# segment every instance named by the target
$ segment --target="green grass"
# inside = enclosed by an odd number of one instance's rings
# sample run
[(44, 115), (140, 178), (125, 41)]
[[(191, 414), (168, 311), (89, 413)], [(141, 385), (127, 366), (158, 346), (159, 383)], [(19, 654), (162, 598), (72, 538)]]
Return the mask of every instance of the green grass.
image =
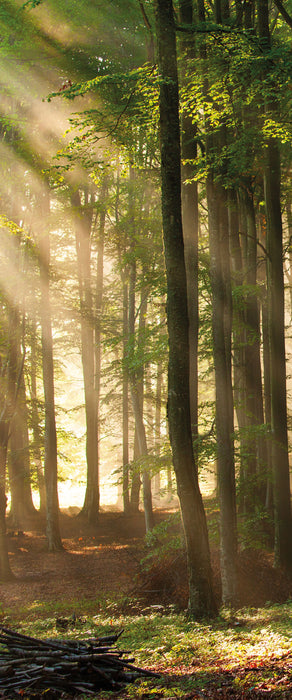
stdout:
[[(184, 614), (160, 614), (154, 613), (135, 614), (135, 601), (127, 601), (119, 608), (115, 601), (103, 599), (95, 603), (96, 613), (83, 606), (83, 601), (78, 601), (78, 609), (82, 614), (74, 626), (63, 632), (56, 630), (56, 617), (62, 614), (70, 616), (75, 608), (73, 604), (60, 606), (52, 612), (54, 605), (42, 605), (42, 616), (37, 619), (35, 613), (42, 603), (36, 602), (36, 610), (29, 609), (21, 611), (21, 620), (10, 614), (3, 617), (3, 624), (15, 626), (18, 631), (40, 638), (52, 637), (61, 638), (84, 638), (106, 634), (125, 629), (118, 643), (119, 648), (126, 649), (138, 665), (157, 670), (162, 674), (159, 679), (143, 680), (129, 686), (116, 697), (123, 698), (154, 698), (184, 698), (191, 692), (191, 697), (198, 698), (211, 687), (218, 688), (224, 680), (226, 694), (222, 697), (244, 698), (245, 688), (272, 687), (271, 693), (283, 693), (288, 683), (283, 668), (283, 655), (288, 654), (291, 648), (292, 630), (292, 603), (281, 605), (269, 605), (260, 609), (244, 609), (233, 614), (226, 609), (214, 621), (189, 621)], [(113, 698), (113, 693), (98, 693), (99, 699)], [(130, 610), (133, 606), (133, 614), (123, 614), (123, 608)], [(206, 697), (216, 698), (216, 690)], [(279, 697), (267, 692), (264, 697)], [(234, 694), (228, 695), (228, 688)]]

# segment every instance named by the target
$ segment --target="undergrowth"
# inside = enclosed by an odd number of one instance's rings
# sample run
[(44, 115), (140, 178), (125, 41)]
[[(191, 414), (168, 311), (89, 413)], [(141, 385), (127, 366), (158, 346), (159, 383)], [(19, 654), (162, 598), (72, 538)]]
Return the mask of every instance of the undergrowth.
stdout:
[[(83, 614), (76, 618), (72, 605), (63, 610), (67, 617), (60, 618), (58, 610), (54, 617), (43, 614), (41, 619), (31, 618), (28, 609), (21, 620), (11, 616), (2, 619), (3, 624), (9, 625), (26, 634), (40, 638), (85, 639), (124, 630), (118, 642), (119, 648), (127, 650), (137, 665), (157, 671), (162, 675), (157, 679), (141, 680), (129, 686), (118, 693), (102, 692), (97, 695), (100, 700), (119, 698), (137, 699), (180, 698), (242, 698), (257, 697), (257, 690), (266, 685), (264, 697), (291, 697), (291, 687), (287, 685), (291, 674), (292, 602), (281, 605), (268, 605), (260, 609), (245, 608), (234, 613), (223, 608), (216, 619), (197, 622), (189, 619), (183, 614), (165, 612), (161, 606), (160, 612), (152, 611), (128, 615), (118, 608), (114, 600), (106, 600), (95, 615)], [(58, 624), (63, 621), (65, 628), (60, 629)], [(287, 663), (291, 673), (287, 675)], [(248, 695), (252, 688), (254, 696)]]

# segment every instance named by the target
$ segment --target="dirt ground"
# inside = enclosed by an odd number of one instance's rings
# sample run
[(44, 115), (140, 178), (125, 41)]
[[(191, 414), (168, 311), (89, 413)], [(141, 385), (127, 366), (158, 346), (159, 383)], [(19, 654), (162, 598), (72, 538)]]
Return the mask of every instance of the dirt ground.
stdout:
[[(64, 552), (52, 553), (47, 552), (44, 525), (36, 516), (21, 535), (8, 530), (10, 563), (15, 579), (10, 582), (0, 584), (0, 611), (3, 615), (18, 616), (25, 605), (28, 615), (34, 617), (34, 601), (41, 601), (55, 605), (57, 615), (59, 603), (66, 601), (69, 609), (78, 602), (78, 609), (73, 608), (76, 614), (82, 615), (86, 601), (97, 601), (97, 613), (99, 598), (107, 594), (111, 597), (122, 594), (140, 597), (142, 607), (151, 603), (174, 604), (179, 608), (185, 608), (187, 601), (186, 563), (178, 556), (175, 561), (160, 563), (158, 569), (143, 582), (143, 573), (139, 564), (145, 530), (143, 513), (128, 518), (119, 512), (101, 512), (98, 527), (91, 527), (81, 518), (62, 513), (60, 523)], [(258, 607), (268, 602), (285, 602), (292, 594), (292, 583), (283, 573), (273, 569), (272, 554), (256, 551), (242, 552), (239, 559), (239, 572), (240, 592), (238, 606)], [(220, 597), (220, 573), (218, 552), (212, 551), (212, 560), (218, 601)], [(155, 514), (157, 522), (167, 516), (166, 512), (160, 511)], [(157, 592), (153, 597), (153, 587)]]
[[(55, 603), (57, 612), (59, 603), (67, 601), (69, 606), (71, 602), (79, 601), (81, 609), (83, 601), (99, 599), (104, 593), (127, 593), (133, 586), (133, 579), (138, 566), (137, 546), (142, 540), (144, 532), (144, 523), (142, 514), (134, 518), (125, 518), (120, 512), (101, 513), (98, 526), (91, 528), (83, 518), (62, 513), (60, 519), (61, 534), (64, 550), (60, 552), (48, 553), (45, 532), (45, 523), (36, 516), (27, 523), (23, 533), (14, 532), (8, 527), (9, 556), (12, 570), (15, 577), (13, 581), (0, 584), (0, 596), (1, 612), (5, 614), (7, 610), (12, 614), (25, 606), (30, 606), (33, 615), (33, 601), (42, 601), (46, 603)], [(75, 610), (76, 614), (83, 614), (81, 610)]]

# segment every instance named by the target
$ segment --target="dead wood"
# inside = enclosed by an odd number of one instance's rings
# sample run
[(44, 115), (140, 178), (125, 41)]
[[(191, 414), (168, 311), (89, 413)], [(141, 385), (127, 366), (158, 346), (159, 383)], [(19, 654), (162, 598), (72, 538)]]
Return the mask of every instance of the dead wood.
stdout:
[(93, 638), (82, 640), (41, 640), (27, 636), (8, 628), (0, 626), (0, 689), (1, 697), (19, 697), (19, 693), (29, 693), (29, 697), (39, 697), (39, 694), (50, 691), (50, 697), (60, 697), (60, 692), (72, 697), (81, 693), (94, 694), (100, 690), (120, 690), (124, 684), (133, 682), (141, 676), (158, 676), (151, 671), (135, 666), (132, 658), (123, 658), (127, 652), (119, 650), (114, 646), (123, 631), (107, 637)]

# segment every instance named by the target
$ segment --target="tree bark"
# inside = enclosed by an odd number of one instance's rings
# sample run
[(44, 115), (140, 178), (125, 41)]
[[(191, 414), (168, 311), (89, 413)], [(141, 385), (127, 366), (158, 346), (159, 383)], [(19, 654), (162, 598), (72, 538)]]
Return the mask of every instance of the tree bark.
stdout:
[(128, 322), (128, 285), (124, 280), (123, 285), (123, 381), (122, 388), (123, 394), (122, 398), (123, 422), (123, 452), (122, 483), (123, 505), (124, 513), (129, 513), (130, 509), (129, 480), (129, 386), (127, 360), (128, 337), (129, 333)]
[(247, 511), (256, 513), (260, 504), (265, 505), (265, 483), (267, 464), (267, 454), (265, 438), (261, 433), (261, 427), (264, 423), (263, 391), (262, 384), (260, 336), (260, 324), (259, 303), (257, 286), (257, 234), (255, 214), (251, 182), (249, 189), (245, 191), (243, 199), (243, 212), (246, 222), (246, 239), (245, 280), (247, 287), (245, 298), (246, 339), (245, 346), (245, 358), (246, 424), (250, 429), (250, 435), (246, 434), (248, 453), (246, 461), (246, 492), (245, 496)]
[[(39, 241), (40, 263), (41, 305), (40, 311), (42, 334), (42, 359), (45, 412), (45, 432), (44, 447), (45, 451), (44, 466), (46, 493), (46, 511), (48, 548), (50, 552), (61, 550), (62, 546), (59, 525), (59, 510), (57, 464), (57, 440), (55, 414), (54, 381), (53, 346), (51, 312), (49, 287), (50, 275), (50, 245), (49, 234), (43, 229)], [(40, 210), (44, 226), (48, 225), (49, 203), (49, 196), (47, 192), (40, 194)]]
[[(98, 234), (97, 249), (96, 289), (95, 300), (95, 318), (94, 341), (94, 358), (95, 362), (94, 371), (95, 375), (94, 379), (94, 383), (96, 406), (96, 461), (97, 481), (99, 485), (100, 461), (100, 410), (101, 376), (101, 357), (102, 327), (101, 325), (103, 306), (104, 270), (104, 244), (106, 216), (106, 204), (108, 189), (108, 184), (106, 175), (101, 186), (99, 198), (101, 207), (100, 214)], [(98, 495), (98, 507), (99, 505), (99, 493)]]
[[(131, 395), (137, 440), (139, 458), (147, 457), (148, 451), (145, 427), (143, 417), (144, 393), (144, 354), (143, 350), (145, 341), (145, 323), (147, 308), (147, 291), (142, 290), (139, 317), (138, 339), (137, 343), (139, 355), (139, 370), (130, 369), (129, 375), (131, 390)], [(151, 482), (148, 466), (142, 468), (143, 501), (146, 532), (152, 529), (154, 525), (154, 518), (152, 505)], [(133, 344), (135, 343), (135, 328), (131, 326), (129, 329)], [(135, 354), (135, 349), (133, 346), (133, 351)]]
[(165, 259), (167, 280), (167, 313), (169, 345), (168, 394), (168, 414), (170, 438), (186, 542), (189, 577), (189, 614), (196, 618), (216, 613), (216, 607), (213, 590), (209, 548), (206, 520), (196, 472), (192, 441), (189, 387), (189, 334), (186, 277), (184, 254), (181, 207), (180, 135), (178, 86), (175, 31), (172, 0), (156, 0), (155, 5), (158, 60), (160, 75), (160, 131), (163, 227)]
[(93, 305), (91, 283), (91, 232), (93, 211), (92, 204), (86, 191), (84, 193), (84, 208), (81, 201), (80, 193), (78, 189), (71, 197), (75, 215), (76, 245), (78, 270), (80, 306), (81, 340), (81, 353), (84, 383), (86, 427), (86, 449), (87, 475), (86, 490), (82, 512), (86, 517), (89, 523), (96, 524), (98, 520), (99, 508), (98, 444), (97, 423), (97, 409), (95, 385), (95, 363), (94, 338)]
[(46, 494), (44, 474), (42, 463), (41, 444), (40, 418), (39, 413), (39, 403), (37, 393), (37, 381), (36, 377), (37, 357), (37, 347), (36, 324), (34, 318), (32, 323), (31, 340), (30, 374), (30, 390), (31, 412), (31, 424), (33, 435), (33, 446), (32, 451), (37, 477), (37, 481), (39, 493), (40, 505), (40, 513), (46, 513)]
[[(198, 228), (199, 224), (198, 205), (198, 188), (197, 183), (194, 179), (194, 166), (197, 156), (196, 130), (191, 117), (183, 112), (181, 118), (182, 194), (182, 218), (188, 301), (189, 337), (190, 387), (190, 406), (193, 440), (195, 448), (198, 438), (198, 331), (199, 321), (198, 298)], [(179, 4), (181, 21), (185, 24), (193, 24), (193, 0), (180, 0)], [(181, 40), (182, 48), (185, 52), (187, 58), (194, 54), (194, 37), (190, 40)], [(198, 468), (197, 461), (197, 455), (195, 454), (196, 469)]]
[(284, 289), (282, 226), (280, 196), (280, 168), (279, 149), (278, 144), (270, 138), (266, 151), (266, 160), (264, 177), (265, 197), (267, 216), (268, 278), (268, 309), (271, 369), (271, 410), (272, 432), (272, 448), (275, 520), (275, 565), (284, 567), (292, 573), (292, 530), (290, 496), (290, 488), (288, 448), (287, 402), (286, 387), (285, 331), (284, 312)]
[[(156, 366), (156, 382), (155, 405), (155, 411), (154, 434), (154, 444), (155, 454), (158, 458), (160, 454), (161, 426), (161, 417), (162, 395), (162, 381), (163, 377), (162, 372), (162, 363), (159, 361)], [(160, 470), (157, 469), (154, 480), (155, 488), (155, 495), (159, 502), (160, 499), (160, 485), (161, 481), (160, 476)]]
[[(280, 191), (281, 183), (281, 174), (279, 144), (275, 137), (270, 136), (267, 140), (264, 162), (264, 188), (267, 223), (267, 249), (268, 253), (267, 270), (268, 296), (268, 314), (271, 372), (270, 371), (271, 391), (272, 456), (273, 464), (274, 500), (275, 522), (275, 565), (284, 567), (287, 571), (292, 572), (292, 533), (288, 447), (286, 376), (284, 301), (283, 246), (283, 240)], [(258, 0), (258, 33), (263, 53), (269, 50), (271, 45), (269, 27), (269, 9), (267, 0)], [(269, 116), (277, 111), (277, 101), (275, 97), (266, 100), (265, 111)], [(272, 69), (270, 59), (266, 57), (265, 71)]]
[[(135, 300), (136, 278), (136, 261), (133, 249), (133, 241), (130, 242), (131, 251), (129, 277), (129, 293), (128, 316), (128, 348), (127, 352), (128, 376), (130, 377), (129, 363), (131, 363), (131, 358), (133, 357), (134, 349), (135, 317)], [(134, 513), (139, 511), (139, 506), (141, 482), (140, 471), (135, 468), (132, 472), (131, 485), (130, 510)], [(135, 422), (134, 443), (134, 449), (133, 451), (134, 461), (139, 457), (139, 448), (136, 423)]]
[(8, 550), (6, 528), (6, 506), (7, 500), (5, 490), (6, 463), (7, 461), (8, 424), (5, 420), (1, 419), (0, 424), (0, 581), (8, 581), (14, 578), (10, 565)]
[(31, 488), (30, 467), (29, 441), (27, 419), (26, 393), (23, 375), (21, 378), (16, 407), (13, 417), (11, 421), (9, 445), (10, 451), (8, 463), (9, 463), (9, 476), (11, 492), (11, 507), (10, 512), (15, 529), (22, 530), (25, 517), (33, 514), (36, 512), (33, 504)]
[(212, 316), (213, 346), (215, 373), (217, 455), (220, 511), (220, 549), (222, 592), (222, 597), (224, 605), (235, 605), (237, 595), (237, 575), (236, 571), (237, 545), (234, 450), (233, 439), (233, 398), (231, 374), (231, 305), (229, 237), (226, 202), (221, 186), (214, 182), (212, 170), (207, 177), (207, 194), (209, 225), (210, 271), (212, 294)]

